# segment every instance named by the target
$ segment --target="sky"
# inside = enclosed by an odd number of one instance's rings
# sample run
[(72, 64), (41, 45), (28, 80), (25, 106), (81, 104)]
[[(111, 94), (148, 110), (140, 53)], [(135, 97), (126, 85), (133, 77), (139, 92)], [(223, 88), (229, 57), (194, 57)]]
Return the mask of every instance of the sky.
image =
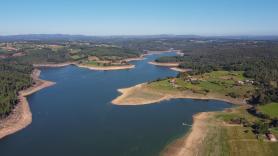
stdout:
[(278, 35), (278, 0), (0, 0), (0, 35), (35, 34), (67, 34), (100, 35), (150, 35), (165, 34), (188, 35), (201, 35), (205, 36), (218, 35)]

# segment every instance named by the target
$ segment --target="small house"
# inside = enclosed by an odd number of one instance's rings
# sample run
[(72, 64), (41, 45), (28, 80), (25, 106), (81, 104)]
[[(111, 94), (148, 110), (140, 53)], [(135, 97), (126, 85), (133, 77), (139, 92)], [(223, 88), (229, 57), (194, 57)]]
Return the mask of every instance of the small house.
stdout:
[(244, 85), (244, 82), (242, 81), (237, 81), (237, 84), (240, 85)]
[(176, 83), (176, 79), (174, 78), (170, 80), (170, 83), (175, 84)]
[(275, 137), (276, 136), (271, 133), (267, 133), (266, 135), (268, 139), (272, 142), (277, 142), (277, 138)]
[(100, 59), (98, 57), (94, 56), (89, 56), (88, 59), (90, 61), (99, 61)]
[(254, 84), (254, 81), (252, 80), (246, 80), (243, 82), (250, 84)]

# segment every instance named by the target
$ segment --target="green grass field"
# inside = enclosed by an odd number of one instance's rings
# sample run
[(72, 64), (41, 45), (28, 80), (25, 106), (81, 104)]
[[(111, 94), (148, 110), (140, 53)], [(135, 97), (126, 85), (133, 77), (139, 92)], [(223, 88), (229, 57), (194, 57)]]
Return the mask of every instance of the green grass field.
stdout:
[(270, 104), (259, 106), (258, 105), (257, 109), (264, 114), (268, 115), (272, 118), (278, 117), (278, 103), (270, 103)]
[(194, 92), (200, 93), (204, 93), (204, 94), (208, 92), (217, 93), (230, 96), (231, 95), (244, 98), (245, 97), (249, 97), (254, 90), (255, 90), (255, 86), (251, 84), (247, 83), (240, 85), (239, 86), (238, 81), (243, 81), (247, 79), (243, 76), (243, 72), (239, 71), (215, 71), (213, 72), (194, 76), (193, 78), (199, 81), (197, 82), (199, 83), (193, 83), (182, 78), (180, 78), (176, 79), (176, 85), (179, 87), (175, 87), (171, 84), (169, 79), (165, 80), (157, 81), (150, 84), (150, 86), (155, 88), (158, 89), (175, 90), (179, 89), (180, 90), (191, 90)]
[(259, 118), (255, 117), (250, 114), (244, 109), (239, 107), (234, 109), (234, 111), (230, 112), (219, 112), (215, 113), (214, 119), (209, 120), (209, 132), (203, 142), (204, 147), (200, 149), (201, 155), (207, 155), (240, 156), (251, 156), (249, 155), (258, 156), (264, 155), (267, 156), (275, 156), (278, 151), (278, 143), (274, 143), (266, 141), (263, 135), (258, 140), (255, 135), (252, 131), (251, 127), (244, 127), (240, 125), (229, 125), (223, 124), (223, 120), (226, 122), (233, 118), (243, 117), (249, 121), (252, 122), (260, 120)]
[(169, 90), (175, 90), (175, 88), (169, 83), (169, 79), (165, 79), (167, 80), (162, 80), (150, 83), (149, 86), (152, 88), (156, 89)]
[(79, 55), (73, 55), (70, 57), (74, 60), (77, 60), (81, 58), (83, 58)]
[(102, 67), (105, 65), (103, 63), (99, 63), (95, 61), (88, 61), (84, 62), (85, 65), (92, 66)]

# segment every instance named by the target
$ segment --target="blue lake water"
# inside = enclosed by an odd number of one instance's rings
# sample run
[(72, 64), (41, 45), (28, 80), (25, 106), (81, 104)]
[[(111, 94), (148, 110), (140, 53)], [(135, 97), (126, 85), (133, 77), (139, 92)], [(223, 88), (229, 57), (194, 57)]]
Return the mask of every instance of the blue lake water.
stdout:
[(136, 66), (136, 69), (117, 71), (93, 71), (73, 66), (69, 66), (61, 68), (48, 68), (42, 69), (41, 79), (53, 81), (57, 83), (56, 85), (42, 90), (28, 97), (28, 99), (33, 115), (33, 123), (23, 130), (15, 134), (0, 140), (0, 150), (1, 156), (109, 156), (148, 156), (159, 155), (160, 151), (172, 140), (186, 133), (190, 127), (182, 126), (183, 121), (191, 125), (192, 121), (192, 115), (205, 111), (218, 111), (232, 106), (226, 102), (207, 100), (209, 101), (185, 99), (178, 99), (142, 106), (116, 106), (109, 103), (119, 95), (116, 89), (129, 87), (140, 83), (170, 76), (175, 76), (177, 72), (161, 67), (154, 66), (146, 63), (162, 55), (174, 55), (170, 53), (147, 56), (146, 60), (133, 62)]

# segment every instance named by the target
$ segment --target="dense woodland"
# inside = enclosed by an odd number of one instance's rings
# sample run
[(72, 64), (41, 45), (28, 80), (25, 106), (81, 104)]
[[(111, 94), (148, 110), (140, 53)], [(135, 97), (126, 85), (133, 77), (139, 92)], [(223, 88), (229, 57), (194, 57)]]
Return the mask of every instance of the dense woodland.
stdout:
[(17, 104), (18, 100), (17, 96), (19, 91), (27, 88), (31, 86), (32, 84), (32, 80), (30, 76), (30, 75), (32, 71), (32, 66), (30, 65), (16, 64), (9, 64), (0, 62), (0, 118), (4, 117), (10, 113), (16, 104)]
[(23, 64), (38, 63), (60, 63), (65, 62), (70, 60), (70, 57), (68, 53), (65, 49), (61, 49), (55, 52), (52, 50), (48, 48), (43, 48), (45, 49), (34, 49), (28, 50), (24, 56), (20, 57), (14, 57), (4, 60), (10, 62), (15, 62)]
[[(10, 62), (15, 62), (23, 64), (30, 63), (36, 64), (39, 63), (62, 63), (67, 62), (84, 60), (91, 56), (95, 56), (102, 60), (109, 60), (113, 61), (122, 60), (128, 58), (132, 58), (140, 56), (141, 51), (115, 46), (108, 44), (100, 44), (77, 42), (60, 42), (54, 43), (50, 42), (41, 42), (43, 43), (38, 42), (28, 42), (9, 44), (9, 45), (18, 50), (7, 51), (3, 50), (0, 45), (0, 58), (4, 56), (7, 58), (3, 61)], [(13, 56), (16, 54), (20, 54), (20, 57)], [(2, 47), (6, 48), (6, 45), (2, 45)]]
[(140, 51), (128, 49), (127, 48), (111, 47), (94, 47), (92, 48), (88, 48), (82, 49), (76, 54), (79, 55), (92, 56), (96, 56), (102, 60), (120, 60), (128, 58), (132, 58), (139, 57), (140, 55)]

